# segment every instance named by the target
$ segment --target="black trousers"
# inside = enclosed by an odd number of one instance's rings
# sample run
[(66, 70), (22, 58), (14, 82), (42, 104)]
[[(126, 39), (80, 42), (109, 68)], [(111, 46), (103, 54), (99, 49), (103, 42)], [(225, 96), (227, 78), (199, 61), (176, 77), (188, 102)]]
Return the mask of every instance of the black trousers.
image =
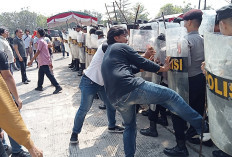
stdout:
[(52, 84), (53, 85), (56, 87), (59, 87), (59, 85), (54, 76), (51, 72), (48, 65), (44, 65), (39, 67), (38, 76), (38, 87), (41, 87), (41, 89), (44, 81), (44, 76), (46, 73), (46, 75)]
[[(206, 83), (205, 76), (202, 74), (200, 74), (193, 77), (189, 77), (189, 105), (201, 115), (203, 115), (205, 102), (206, 88)], [(176, 140), (185, 140), (185, 134), (184, 132), (186, 128), (186, 121), (183, 120), (183, 119), (176, 115), (172, 114), (173, 130), (174, 128)]]
[[(162, 116), (166, 116), (166, 108), (165, 108), (162, 106), (158, 104), (157, 103), (155, 111), (152, 111), (149, 106), (148, 119), (151, 121), (153, 121), (157, 123), (159, 112), (161, 115)], [(159, 84), (166, 87), (168, 87), (168, 85), (162, 82), (162, 83)]]
[(28, 57), (23, 57), (23, 61), (20, 61), (17, 57), (17, 61), (19, 62), (21, 70), (22, 82), (24, 82), (28, 79), (26, 73), (27, 58)]

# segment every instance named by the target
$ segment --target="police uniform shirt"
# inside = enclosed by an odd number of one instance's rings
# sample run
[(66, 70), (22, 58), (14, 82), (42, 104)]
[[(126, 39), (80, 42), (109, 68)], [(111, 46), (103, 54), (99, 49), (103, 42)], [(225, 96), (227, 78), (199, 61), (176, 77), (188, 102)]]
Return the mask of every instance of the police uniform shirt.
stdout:
[(189, 50), (190, 48), (188, 59), (189, 63), (188, 70), (188, 77), (192, 77), (202, 73), (201, 66), (201, 64), (204, 60), (204, 41), (202, 37), (199, 33), (198, 31), (193, 31), (189, 33), (187, 33), (189, 34), (185, 37), (189, 44)]

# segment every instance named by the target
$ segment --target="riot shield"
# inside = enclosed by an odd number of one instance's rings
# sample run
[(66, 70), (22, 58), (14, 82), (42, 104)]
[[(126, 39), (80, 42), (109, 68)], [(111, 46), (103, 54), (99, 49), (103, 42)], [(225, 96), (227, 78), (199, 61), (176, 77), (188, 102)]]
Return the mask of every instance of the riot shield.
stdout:
[(206, 67), (207, 97), (209, 124), (211, 137), (216, 146), (220, 148), (223, 151), (232, 156), (232, 37), (206, 32), (204, 36), (205, 58)]
[(78, 32), (77, 33), (77, 39), (78, 47), (81, 48), (84, 46), (84, 33), (80, 31)]
[(182, 27), (179, 27), (175, 28), (170, 28), (166, 30), (166, 50), (167, 56), (171, 56), (172, 63), (169, 71), (168, 72), (168, 87), (174, 90), (182, 96), (187, 103), (189, 102), (189, 96), (188, 77), (188, 56), (189, 52), (188, 43), (186, 39), (184, 38), (187, 33), (187, 32), (186, 28)]
[(152, 22), (151, 24), (152, 30), (158, 31), (157, 32), (158, 35), (159, 31), (158, 33), (159, 29), (159, 24), (156, 22)]
[(184, 21), (181, 21), (180, 24), (181, 27), (184, 27)]
[(70, 53), (70, 48), (68, 42), (69, 39), (67, 38), (69, 38), (67, 34), (66, 36), (66, 34), (62, 32), (62, 34), (64, 42), (65, 51)]
[(141, 30), (131, 29), (130, 39), (128, 40), (130, 40), (129, 45), (136, 51), (140, 53), (144, 53), (146, 51), (146, 47), (150, 45), (150, 46), (154, 47), (155, 45), (155, 39), (156, 39), (158, 35), (156, 31), (154, 30)]
[(204, 35), (205, 32), (214, 32), (215, 21), (216, 15), (216, 11), (214, 10), (202, 10), (203, 13), (202, 20), (201, 24), (199, 28), (199, 33), (200, 35)]
[(180, 24), (179, 23), (175, 23), (165, 22), (166, 28), (165, 30), (164, 22), (160, 21), (162, 22), (159, 22), (159, 34), (163, 33), (164, 35), (166, 31), (166, 29), (171, 28), (180, 27)]
[(97, 43), (98, 39), (98, 36), (94, 34), (91, 34), (91, 48), (93, 49), (97, 49), (98, 47), (98, 41)]
[[(154, 57), (155, 59), (156, 60), (163, 65), (165, 63), (166, 53), (166, 41), (162, 40), (160, 40), (157, 38), (155, 42), (155, 47), (156, 53)], [(155, 84), (160, 84), (161, 82), (161, 76), (167, 75), (166, 73), (158, 74), (152, 73), (152, 82), (157, 83)], [(166, 77), (165, 78), (166, 80)]]
[[(132, 48), (140, 54), (146, 52), (147, 46), (151, 46), (154, 47), (155, 45), (155, 40), (157, 37), (158, 36), (157, 31), (153, 30), (143, 30), (131, 29), (130, 35), (129, 44)], [(152, 73), (147, 72), (143, 72), (140, 74), (135, 75), (138, 76), (142, 75), (141, 76), (141, 77), (148, 81), (152, 81)]]

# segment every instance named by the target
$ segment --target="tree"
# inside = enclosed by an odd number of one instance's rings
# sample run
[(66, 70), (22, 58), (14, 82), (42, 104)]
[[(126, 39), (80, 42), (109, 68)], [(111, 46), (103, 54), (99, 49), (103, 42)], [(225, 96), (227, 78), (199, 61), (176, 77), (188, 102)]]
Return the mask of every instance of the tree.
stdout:
[[(126, 22), (122, 14), (123, 12), (124, 16), (125, 16), (127, 20), (129, 17), (130, 13), (129, 9), (130, 11), (129, 5), (130, 7), (130, 3), (129, 0), (119, 0), (119, 2), (118, 0), (116, 4), (115, 2), (113, 6), (113, 3), (109, 4), (108, 5), (107, 7), (109, 11), (110, 16), (114, 22), (115, 20), (116, 22), (115, 14), (116, 14), (118, 22)], [(106, 12), (106, 14), (108, 18), (108, 14)], [(114, 9), (115, 7), (115, 11), (114, 13)], [(120, 12), (120, 8), (121, 10)], [(121, 14), (121, 11), (122, 11), (122, 12)]]
[[(185, 13), (192, 9), (193, 9), (192, 4), (191, 3), (187, 3), (182, 9), (182, 12)], [(183, 3), (185, 4), (185, 0)]]
[(1, 25), (2, 25), (9, 29), (9, 31), (12, 35), (17, 28), (19, 28), (23, 30), (28, 29), (32, 31), (39, 27), (46, 28), (47, 24), (46, 23), (46, 17), (42, 15), (38, 15), (37, 13), (28, 11), (28, 8), (22, 8), (20, 12), (6, 12), (2, 13), (0, 17)]
[(83, 12), (94, 17), (98, 18), (98, 23), (102, 23), (102, 14), (96, 11), (84, 10)]
[(160, 10), (158, 14), (157, 13), (157, 17), (160, 17), (162, 14), (163, 11), (164, 15), (169, 15), (173, 14), (182, 13), (182, 8), (179, 6), (174, 6), (173, 4), (169, 3), (160, 8)]
[(139, 5), (140, 5), (139, 11), (138, 13), (137, 20), (139, 19), (143, 21), (145, 20), (147, 21), (149, 20), (148, 17), (149, 14), (146, 10), (143, 4), (141, 3), (136, 3), (134, 7), (131, 9), (130, 16), (128, 17), (128, 21), (130, 22), (134, 22), (137, 10)]
[(37, 27), (44, 28), (48, 27), (47, 26), (47, 17), (43, 15), (39, 14), (39, 16), (38, 14), (36, 19)]

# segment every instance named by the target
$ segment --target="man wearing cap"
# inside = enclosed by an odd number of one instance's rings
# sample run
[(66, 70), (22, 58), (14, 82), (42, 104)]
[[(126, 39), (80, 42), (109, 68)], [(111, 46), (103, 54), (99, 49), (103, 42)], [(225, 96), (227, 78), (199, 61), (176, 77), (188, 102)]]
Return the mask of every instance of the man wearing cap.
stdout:
[[(203, 115), (205, 102), (205, 93), (206, 83), (204, 75), (201, 70), (201, 64), (204, 59), (204, 42), (198, 31), (201, 24), (202, 18), (202, 11), (197, 9), (193, 9), (185, 13), (183, 17), (184, 21), (184, 26), (187, 29), (188, 35), (185, 37), (189, 44), (189, 48), (188, 65), (188, 69), (189, 91), (189, 105), (201, 115)], [(168, 156), (188, 156), (189, 154), (185, 142), (186, 139), (193, 140), (192, 137), (198, 134), (192, 126), (190, 126), (185, 137), (186, 121), (174, 114), (172, 116), (173, 128), (174, 128), (177, 145), (172, 148), (165, 148), (164, 153)], [(194, 140), (200, 140), (198, 138)]]

